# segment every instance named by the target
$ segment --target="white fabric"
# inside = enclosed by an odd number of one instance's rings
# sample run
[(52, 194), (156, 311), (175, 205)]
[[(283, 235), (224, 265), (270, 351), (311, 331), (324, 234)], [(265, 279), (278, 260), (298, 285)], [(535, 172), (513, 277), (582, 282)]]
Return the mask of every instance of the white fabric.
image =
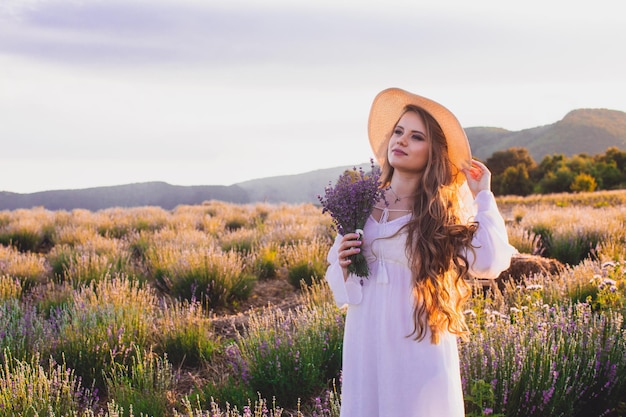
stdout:
[[(338, 258), (339, 235), (328, 255), (329, 265), (326, 276), (338, 306), (348, 305), (344, 334), (341, 417), (464, 417), (464, 408), (456, 337), (448, 333), (443, 334), (438, 345), (431, 344), (429, 334), (419, 343), (409, 336), (413, 330), (413, 305), (411, 275), (404, 250), (405, 233), (390, 239), (381, 239), (392, 235), (410, 219), (408, 215), (389, 221), (376, 222), (371, 216), (365, 225), (362, 249), (370, 268), (370, 277), (361, 279), (351, 274), (345, 282)], [(497, 208), (493, 193), (483, 190), (477, 196), (474, 211), (479, 225), (474, 241), (476, 256), (468, 252), (468, 261), (473, 262), (472, 273), (480, 277), (495, 277), (509, 266), (511, 256), (516, 250), (509, 244), (504, 222)]]

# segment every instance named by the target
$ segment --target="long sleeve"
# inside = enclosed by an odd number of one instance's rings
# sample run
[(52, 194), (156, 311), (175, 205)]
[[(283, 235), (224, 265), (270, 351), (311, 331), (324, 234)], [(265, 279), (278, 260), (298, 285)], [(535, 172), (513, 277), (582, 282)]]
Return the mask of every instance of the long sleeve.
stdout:
[(339, 264), (338, 253), (338, 249), (342, 237), (338, 234), (333, 245), (329, 251), (327, 258), (329, 265), (325, 277), (333, 294), (337, 306), (341, 307), (347, 304), (359, 304), (362, 299), (362, 287), (360, 283), (360, 279), (356, 276), (352, 274), (349, 275), (347, 280), (344, 282), (343, 271)]
[(477, 278), (495, 278), (503, 271), (509, 268), (512, 255), (518, 251), (509, 244), (505, 223), (498, 209), (493, 193), (485, 190), (478, 193), (475, 199), (476, 212), (474, 220), (478, 222), (478, 227), (473, 240), (474, 252), (468, 249), (467, 256), (470, 266), (470, 273)]

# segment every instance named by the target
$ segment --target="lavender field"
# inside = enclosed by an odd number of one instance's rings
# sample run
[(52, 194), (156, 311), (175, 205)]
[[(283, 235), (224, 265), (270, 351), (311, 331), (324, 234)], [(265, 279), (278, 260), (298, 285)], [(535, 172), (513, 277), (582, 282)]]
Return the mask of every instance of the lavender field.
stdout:
[[(230, 204), (211, 200), (199, 206), (180, 206), (171, 211), (152, 207), (101, 210), (50, 211), (40, 208), (0, 212), (0, 416), (229, 416), (288, 416), (333, 417), (339, 415), (341, 378), (342, 331), (345, 311), (336, 308), (323, 281), (327, 253), (334, 237), (330, 218), (314, 205)], [(494, 284), (478, 281), (465, 313), (472, 332), (470, 341), (459, 344), (467, 416), (626, 416), (626, 334), (623, 319), (626, 309), (626, 190), (605, 192), (498, 198), (512, 243), (521, 253), (556, 260), (557, 272), (528, 273)]]

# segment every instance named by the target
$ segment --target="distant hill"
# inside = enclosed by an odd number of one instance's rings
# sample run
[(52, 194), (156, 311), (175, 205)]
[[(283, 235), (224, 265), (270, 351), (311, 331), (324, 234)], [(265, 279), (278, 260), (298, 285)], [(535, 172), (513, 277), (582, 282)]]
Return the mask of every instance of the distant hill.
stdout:
[(6, 192), (0, 192), (0, 210), (10, 210), (21, 208), (44, 207), (51, 210), (68, 210), (79, 208), (95, 211), (100, 209), (112, 207), (158, 206), (168, 209), (172, 209), (181, 204), (198, 204), (211, 199), (227, 201), (240, 204), (249, 202), (247, 191), (235, 185), (231, 186), (176, 186), (161, 182), (149, 182), (133, 184), (72, 190), (59, 190), (22, 194)]
[[(69, 210), (81, 208), (93, 211), (114, 207), (158, 206), (168, 210), (172, 209), (179, 205), (195, 205), (211, 200), (218, 200), (240, 204), (256, 202), (281, 203), (318, 203), (317, 195), (324, 192), (324, 187), (335, 180), (344, 170), (354, 168), (350, 166), (325, 169), (297, 175), (271, 177), (263, 179), (253, 180), (229, 186), (181, 186), (171, 185), (164, 182), (152, 182), (72, 190), (56, 190), (24, 194), (0, 191), (0, 210), (12, 210), (23, 208), (44, 207), (50, 210)], [(370, 164), (357, 165), (368, 169)]]
[[(176, 186), (161, 182), (153, 182), (73, 190), (58, 190), (24, 194), (0, 192), (0, 210), (13, 210), (19, 208), (44, 207), (51, 210), (70, 210), (76, 208), (95, 210), (113, 207), (159, 206), (169, 210), (181, 204), (198, 204), (210, 200), (220, 200), (239, 204), (259, 202), (278, 203), (318, 203), (317, 195), (323, 193), (325, 186), (336, 180), (340, 173), (353, 166), (346, 166), (320, 170), (294, 175), (256, 179), (229, 186)], [(570, 112), (561, 120), (553, 124), (517, 131), (491, 127), (471, 127), (466, 130), (474, 155), (484, 161), (495, 152), (513, 147), (525, 147), (539, 164), (545, 155), (562, 154), (569, 156), (582, 153), (591, 155), (602, 154), (611, 146), (626, 150), (626, 112), (602, 109), (581, 109)], [(370, 163), (362, 163), (361, 167), (368, 169)]]
[(585, 153), (590, 155), (603, 154), (611, 145), (626, 150), (626, 112), (603, 109), (578, 109), (570, 112), (560, 121), (553, 124), (519, 131), (509, 131), (504, 129), (488, 127), (477, 127), (467, 128), (466, 132), (474, 155), (481, 160), (487, 160), (494, 152), (514, 147), (522, 147), (527, 149), (538, 164), (546, 155), (561, 154), (569, 157), (578, 154)]
[[(236, 184), (247, 192), (250, 201), (262, 201), (271, 203), (288, 202), (311, 202), (318, 203), (317, 195), (323, 194), (325, 188), (330, 182), (334, 183), (341, 173), (348, 169), (354, 168), (355, 166), (346, 166), (313, 171), (297, 175), (281, 176), (259, 179), (257, 179)], [(365, 170), (371, 169), (370, 163), (356, 165), (357, 168), (361, 167)]]

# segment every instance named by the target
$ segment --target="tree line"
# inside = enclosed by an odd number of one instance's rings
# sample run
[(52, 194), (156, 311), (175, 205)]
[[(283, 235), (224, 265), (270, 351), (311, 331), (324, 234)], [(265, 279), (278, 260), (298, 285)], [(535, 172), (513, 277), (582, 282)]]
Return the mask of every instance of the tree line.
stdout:
[(492, 188), (495, 195), (521, 195), (572, 192), (619, 189), (626, 188), (626, 151), (622, 151), (615, 147), (608, 148), (605, 153), (592, 156), (583, 153), (568, 157), (562, 154), (546, 155), (538, 165), (526, 148), (514, 147), (506, 150), (494, 152), (485, 162), (492, 173)]

